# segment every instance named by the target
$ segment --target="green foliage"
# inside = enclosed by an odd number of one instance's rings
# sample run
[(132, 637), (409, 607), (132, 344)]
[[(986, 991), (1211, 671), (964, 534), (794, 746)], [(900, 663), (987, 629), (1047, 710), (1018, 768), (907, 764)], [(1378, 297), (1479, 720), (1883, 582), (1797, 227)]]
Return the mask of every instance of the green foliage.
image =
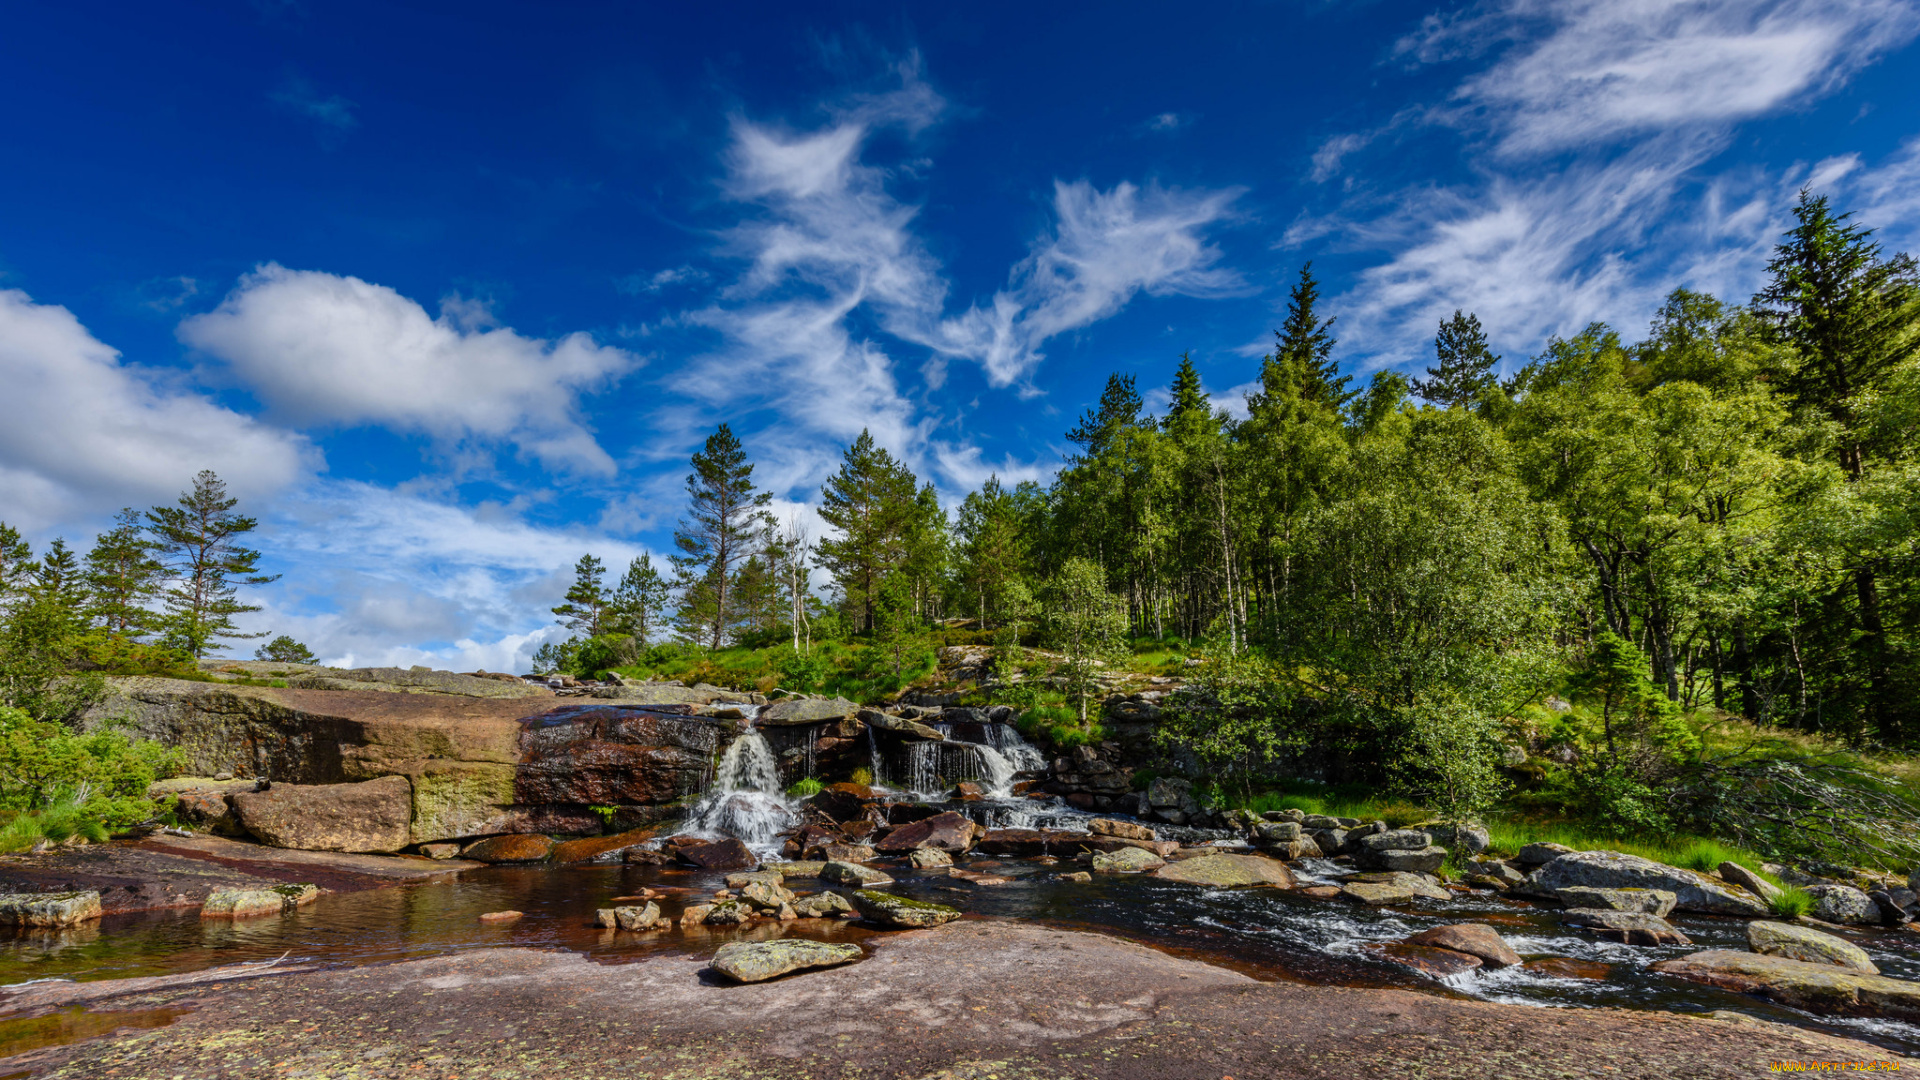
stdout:
[(1390, 768), (1401, 786), (1423, 800), (1448, 820), (1472, 820), (1493, 805), (1507, 785), (1495, 767), (1502, 749), (1494, 720), (1461, 696), (1440, 690), (1401, 710), (1398, 719), (1402, 727), (1393, 741), (1396, 753)]
[(913, 474), (865, 431), (846, 449), (840, 469), (823, 487), (820, 515), (837, 533), (820, 541), (818, 551), (819, 564), (830, 572), (857, 629), (869, 631), (875, 628), (880, 591), (891, 572), (906, 562), (916, 531), (924, 523)]
[(824, 783), (816, 777), (803, 777), (791, 785), (785, 790), (787, 795), (798, 798), (806, 798), (820, 793), (824, 788)]
[(146, 792), (155, 779), (180, 767), (180, 752), (147, 740), (134, 740), (110, 729), (75, 735), (59, 724), (35, 719), (20, 709), (0, 708), (0, 812), (27, 812), (52, 808), (63, 799), (75, 800), (88, 816), (110, 825), (129, 825), (153, 817), (154, 807)]
[(1812, 913), (1816, 905), (1814, 897), (1801, 888), (1789, 885), (1784, 887), (1767, 901), (1772, 914), (1779, 918), (1792, 920), (1806, 917)]
[(795, 693), (813, 693), (824, 685), (829, 674), (829, 667), (824, 656), (816, 653), (805, 652), (789, 647), (779, 657), (774, 666), (779, 678), (779, 687)]
[(110, 831), (87, 803), (84, 791), (62, 793), (45, 806), (14, 814), (0, 828), (0, 853), (27, 851), (42, 841), (54, 844), (64, 843), (75, 837), (81, 837), (92, 843), (102, 843), (110, 838)]
[(854, 769), (850, 775), (851, 782), (863, 786), (870, 786), (873, 782), (873, 775), (867, 767), (862, 766)]
[(631, 636), (623, 634), (603, 634), (579, 642), (566, 670), (580, 677), (597, 678), (606, 672), (632, 663), (637, 658), (638, 644)]
[(273, 639), (265, 645), (256, 650), (256, 659), (284, 663), (312, 664), (316, 662), (315, 656), (307, 646), (294, 640), (291, 636), (283, 634)]
[(560, 624), (591, 638), (602, 634), (610, 598), (604, 586), (605, 567), (602, 561), (590, 554), (585, 554), (576, 562), (574, 582), (565, 595), (563, 603), (550, 609)]
[(1088, 700), (1097, 689), (1100, 671), (1123, 655), (1127, 625), (1124, 601), (1107, 591), (1104, 572), (1092, 561), (1078, 557), (1069, 559), (1047, 583), (1044, 595), (1043, 616), (1046, 638), (1062, 655), (1061, 672), (1069, 694), (1077, 700), (1080, 723), (1088, 722)]
[(740, 568), (767, 546), (774, 521), (766, 509), (772, 493), (758, 490), (752, 478), (754, 465), (747, 461), (744, 448), (727, 424), (722, 424), (691, 459), (692, 471), (687, 478), (688, 515), (679, 522), (674, 535), (676, 553), (671, 557), (682, 599), (676, 617), (681, 633), (689, 640), (717, 650), (728, 640), (739, 618), (734, 590)]
[(175, 581), (165, 592), (165, 643), (202, 658), (220, 639), (245, 639), (264, 635), (240, 632), (233, 617), (261, 609), (238, 599), (238, 587), (266, 585), (279, 577), (258, 572), (259, 552), (242, 546), (238, 540), (258, 527), (256, 519), (232, 513), (239, 500), (227, 496), (226, 485), (210, 470), (202, 470), (174, 507), (156, 507), (146, 513), (154, 550)]

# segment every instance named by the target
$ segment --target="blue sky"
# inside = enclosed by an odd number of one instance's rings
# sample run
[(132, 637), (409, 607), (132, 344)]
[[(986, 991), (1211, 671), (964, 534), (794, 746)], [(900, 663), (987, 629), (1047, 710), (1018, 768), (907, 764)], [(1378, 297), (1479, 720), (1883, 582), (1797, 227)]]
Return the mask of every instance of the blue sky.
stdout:
[(1920, 247), (1920, 9), (1910, 2), (1592, 2), (999, 5), (527, 5), (256, 2), (194, 5), (35, 5), (11, 13), (0, 58), (0, 521), (85, 545), (117, 507), (171, 500), (201, 467), (215, 468), (263, 521), (259, 541), (282, 581), (261, 591), (257, 629), (293, 633), (332, 661), (515, 669), (556, 629), (547, 615), (583, 550), (615, 562), (668, 547), (689, 453), (723, 419), (742, 435), (782, 513), (805, 519), (840, 451), (864, 426), (954, 501), (989, 475), (1046, 479), (1061, 460), (1064, 433), (1116, 369), (1163, 395), (1178, 353), (1190, 350), (1217, 399), (1232, 405), (1252, 379), (1299, 264), (1314, 261), (1350, 372), (1424, 365), (1436, 322), (1458, 307), (1477, 312), (1511, 363), (1596, 319), (1636, 334), (1672, 286), (1750, 296), (1797, 188), (1810, 184), (1861, 215), (1896, 250)]

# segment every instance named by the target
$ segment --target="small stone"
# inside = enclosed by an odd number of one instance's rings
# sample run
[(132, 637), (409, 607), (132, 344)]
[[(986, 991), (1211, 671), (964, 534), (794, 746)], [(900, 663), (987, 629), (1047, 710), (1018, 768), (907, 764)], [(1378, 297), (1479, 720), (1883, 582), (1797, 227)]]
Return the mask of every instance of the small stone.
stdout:
[(712, 967), (736, 981), (746, 983), (760, 982), (797, 971), (840, 965), (860, 959), (865, 955), (859, 944), (821, 942), (802, 939), (775, 939), (761, 942), (732, 942), (719, 948), (712, 961)]
[(840, 861), (832, 861), (826, 863), (819, 876), (825, 880), (865, 887), (894, 884), (894, 879), (875, 869), (856, 863)]
[(550, 854), (554, 843), (549, 837), (537, 834), (509, 834), (480, 840), (468, 846), (462, 853), (465, 858), (493, 864), (536, 862), (544, 861)]
[(1166, 860), (1140, 848), (1123, 847), (1111, 852), (1097, 852), (1093, 854), (1091, 864), (1094, 871), (1112, 873), (1141, 873), (1156, 870), (1167, 865)]
[(1527, 961), (1521, 966), (1528, 972), (1548, 977), (1574, 979), (1605, 980), (1611, 976), (1611, 965), (1599, 962), (1560, 957), (1546, 957)]
[(679, 858), (694, 865), (710, 871), (727, 871), (757, 868), (758, 860), (741, 840), (734, 838), (729, 838), (724, 840), (682, 848), (677, 853)]
[(950, 855), (945, 851), (935, 848), (921, 848), (913, 851), (909, 858), (910, 864), (919, 869), (928, 869), (951, 866), (953, 861)]
[(1567, 908), (1608, 909), (1627, 912), (1640, 912), (1664, 918), (1672, 912), (1676, 903), (1676, 894), (1666, 890), (1633, 888), (1610, 889), (1584, 886), (1575, 886), (1556, 890), (1555, 894)]
[(741, 892), (741, 898), (756, 907), (778, 909), (794, 899), (794, 894), (780, 885), (757, 881), (748, 884)]
[(840, 894), (828, 891), (811, 896), (796, 899), (792, 904), (792, 909), (797, 917), (806, 918), (824, 918), (840, 913), (850, 913), (854, 911), (853, 906)]
[(1302, 888), (1302, 894), (1316, 899), (1327, 900), (1334, 899), (1340, 896), (1342, 890), (1338, 887), (1327, 885), (1318, 885)]
[(1425, 831), (1402, 829), (1374, 833), (1358, 839), (1356, 850), (1369, 853), (1379, 853), (1387, 851), (1421, 851), (1432, 847), (1432, 838)]
[(681, 927), (686, 928), (704, 925), (707, 916), (712, 909), (712, 905), (690, 905), (683, 910), (679, 923)]
[(1080, 883), (1089, 883), (1093, 880), (1091, 873), (1084, 871), (1078, 871), (1058, 875), (1058, 880)]
[(206, 918), (241, 918), (282, 914), (313, 902), (318, 897), (318, 889), (312, 885), (288, 885), (259, 889), (215, 888), (202, 904), (201, 915)]
[(1387, 943), (1370, 946), (1367, 950), (1389, 961), (1438, 979), (1444, 979), (1478, 969), (1483, 965), (1479, 957), (1444, 948), (1403, 943)]
[(1254, 834), (1263, 844), (1275, 844), (1298, 840), (1302, 834), (1302, 826), (1298, 823), (1290, 821), (1280, 821), (1278, 822), (1261, 822), (1254, 827)]
[(1477, 957), (1488, 966), (1498, 968), (1519, 965), (1522, 959), (1493, 928), (1484, 924), (1468, 923), (1438, 927), (1415, 934), (1405, 939), (1405, 943), (1447, 949)]
[(1446, 861), (1447, 850), (1434, 845), (1417, 850), (1395, 849), (1364, 851), (1356, 856), (1356, 862), (1371, 868), (1379, 870), (1415, 873), (1431, 873), (1438, 870)]
[(1095, 818), (1088, 823), (1088, 830), (1094, 834), (1148, 841), (1155, 840), (1155, 834), (1152, 828), (1141, 823), (1104, 818)]
[(1747, 933), (1750, 947), (1755, 953), (1782, 957), (1803, 962), (1825, 964), (1877, 975), (1879, 970), (1865, 951), (1839, 937), (1806, 927), (1771, 921), (1755, 921), (1748, 924)]
[(960, 917), (961, 913), (954, 908), (871, 890), (858, 890), (850, 899), (863, 918), (883, 925), (904, 928), (920, 928), (936, 926)]
[(754, 915), (750, 905), (736, 900), (724, 900), (711, 905), (705, 914), (703, 922), (707, 925), (734, 925), (750, 921)]
[(1561, 922), (1566, 925), (1578, 926), (1591, 930), (1598, 937), (1631, 945), (1650, 946), (1675, 944), (1682, 945), (1691, 944), (1690, 939), (1663, 919), (1649, 914), (1608, 909), (1575, 909), (1561, 911)]
[(443, 843), (430, 843), (421, 845), (419, 849), (421, 854), (431, 859), (438, 860), (444, 860), (454, 858), (460, 854), (460, 845), (456, 843)]
[(514, 921), (522, 918), (524, 913), (516, 910), (504, 910), (481, 914), (477, 920), (484, 923), (497, 923)]

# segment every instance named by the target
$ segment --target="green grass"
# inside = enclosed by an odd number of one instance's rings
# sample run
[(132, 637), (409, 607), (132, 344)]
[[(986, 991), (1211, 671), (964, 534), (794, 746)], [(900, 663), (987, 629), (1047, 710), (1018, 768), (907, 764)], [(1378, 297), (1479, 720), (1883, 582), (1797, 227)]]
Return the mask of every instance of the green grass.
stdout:
[(1769, 900), (1769, 906), (1773, 914), (1782, 918), (1792, 919), (1808, 915), (1813, 911), (1815, 904), (1814, 898), (1802, 889), (1795, 886), (1784, 886), (1781, 891)]
[(824, 784), (819, 779), (812, 777), (804, 777), (789, 786), (785, 793), (791, 796), (801, 798), (810, 797), (819, 793), (824, 788)]
[(82, 836), (91, 842), (100, 843), (107, 841), (110, 835), (105, 825), (87, 813), (72, 799), (63, 799), (44, 809), (17, 813), (0, 828), (0, 853), (11, 853), (29, 850), (43, 839), (51, 843), (62, 843), (76, 836)]

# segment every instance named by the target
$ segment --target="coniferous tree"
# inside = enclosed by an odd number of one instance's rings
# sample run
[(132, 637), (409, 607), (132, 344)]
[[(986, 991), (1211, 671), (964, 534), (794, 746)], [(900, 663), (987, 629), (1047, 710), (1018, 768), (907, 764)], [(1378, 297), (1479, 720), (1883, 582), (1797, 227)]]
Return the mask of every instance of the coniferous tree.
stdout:
[(266, 585), (279, 577), (258, 572), (259, 552), (242, 546), (237, 540), (257, 527), (257, 519), (231, 513), (239, 500), (226, 495), (226, 486), (212, 470), (202, 470), (174, 507), (155, 507), (144, 515), (157, 553), (174, 579), (165, 592), (165, 630), (169, 642), (200, 658), (221, 638), (244, 639), (261, 637), (265, 634), (240, 632), (233, 617), (261, 609), (238, 600), (238, 587)]
[(1490, 350), (1483, 328), (1475, 315), (1456, 310), (1453, 317), (1440, 323), (1436, 339), (1437, 365), (1426, 368), (1428, 378), (1411, 380), (1412, 393), (1443, 409), (1455, 406), (1474, 407), (1499, 386), (1493, 370), (1501, 359)]
[(155, 544), (148, 536), (140, 513), (128, 507), (117, 514), (115, 528), (99, 536), (94, 547), (86, 557), (85, 575), (91, 596), (90, 616), (110, 635), (135, 641), (153, 629), (157, 617), (148, 605), (160, 596), (166, 568), (155, 556)]
[(14, 528), (0, 521), (0, 612), (10, 609), (23, 595), (33, 579), (34, 562), (30, 544)]
[(863, 631), (874, 629), (874, 604), (885, 576), (906, 559), (905, 542), (916, 516), (916, 478), (865, 431), (845, 451), (841, 467), (822, 489), (823, 501), (819, 514), (839, 535), (822, 539), (818, 546), (818, 563), (832, 574), (844, 600)]
[(674, 537), (678, 553), (672, 557), (682, 595), (680, 621), (687, 635), (718, 649), (725, 641), (735, 618), (732, 590), (737, 569), (760, 550), (773, 517), (766, 511), (772, 493), (757, 491), (752, 479), (754, 465), (748, 461), (743, 447), (728, 425), (722, 423), (691, 460), (693, 470), (686, 483), (690, 504), (688, 516), (680, 521)]
[(648, 644), (659, 631), (661, 618), (670, 601), (671, 585), (653, 564), (650, 553), (644, 553), (632, 561), (616, 587), (608, 607), (608, 632), (627, 634), (640, 646)]
[[(1085, 458), (1091, 460), (1108, 451), (1122, 434), (1139, 423), (1143, 406), (1134, 375), (1110, 374), (1097, 408), (1087, 411), (1078, 426), (1067, 433), (1067, 439), (1082, 447)], [(1191, 376), (1194, 391), (1198, 390), (1198, 376), (1188, 363), (1182, 373)], [(1181, 376), (1176, 376), (1177, 393)]]
[(605, 567), (602, 561), (590, 554), (585, 554), (576, 562), (574, 582), (565, 595), (563, 604), (553, 607), (551, 612), (560, 617), (555, 621), (590, 638), (599, 636), (606, 631), (606, 622), (610, 598), (604, 587)]
[(1332, 359), (1331, 352), (1337, 341), (1331, 333), (1335, 318), (1320, 319), (1317, 310), (1319, 291), (1308, 262), (1302, 266), (1298, 280), (1290, 292), (1287, 317), (1281, 329), (1276, 331), (1276, 345), (1270, 361), (1293, 370), (1302, 396), (1339, 411), (1358, 393), (1347, 389), (1350, 377), (1340, 375), (1337, 362)]
[(266, 661), (281, 663), (312, 664), (316, 662), (316, 657), (308, 647), (294, 639), (289, 635), (281, 634), (256, 650), (256, 659)]

